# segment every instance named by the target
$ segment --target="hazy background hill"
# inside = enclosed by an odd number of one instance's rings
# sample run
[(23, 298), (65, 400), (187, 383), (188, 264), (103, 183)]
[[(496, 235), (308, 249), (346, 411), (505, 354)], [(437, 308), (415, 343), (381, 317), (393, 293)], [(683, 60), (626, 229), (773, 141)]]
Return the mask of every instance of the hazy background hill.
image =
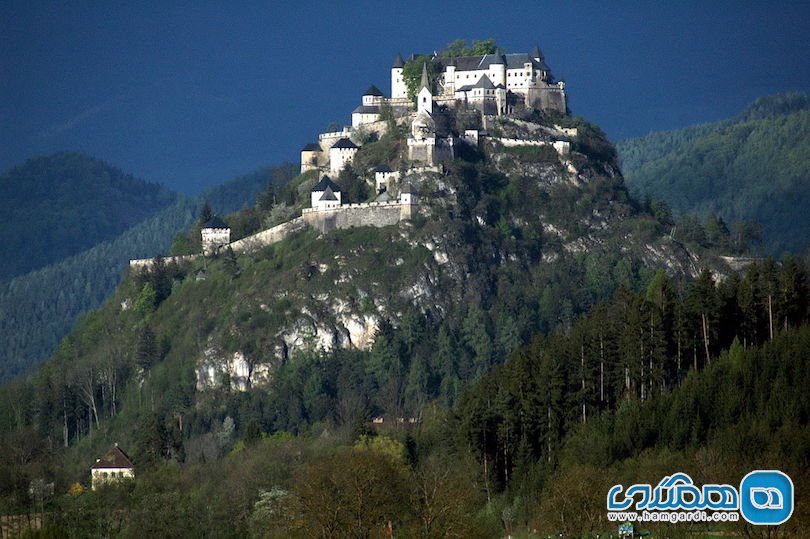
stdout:
[[(174, 201), (132, 227), (114, 234), (107, 233), (107, 239), (50, 265), (0, 283), (0, 380), (5, 380), (34, 367), (50, 355), (60, 339), (70, 331), (78, 317), (100, 305), (118, 285), (130, 258), (148, 257), (167, 252), (173, 237), (192, 223), (200, 207), (206, 200), (216, 212), (232, 212), (252, 203), (257, 193), (266, 188), (273, 169), (269, 167), (232, 180), (192, 198), (171, 194), (160, 187), (137, 180), (141, 185), (152, 186), (155, 193), (165, 192)], [(116, 197), (112, 191), (104, 189), (100, 179), (107, 177), (130, 178), (114, 168), (88, 157), (75, 154), (60, 154), (47, 158), (36, 158), (4, 175), (8, 181), (27, 177), (39, 169), (44, 177), (58, 178), (59, 168), (73, 162), (73, 173), (80, 172), (83, 165), (89, 177), (76, 176), (75, 184), (85, 186), (83, 193), (87, 210), (84, 217), (88, 223), (98, 213), (99, 219), (112, 218), (110, 208), (98, 208)], [(40, 209), (42, 221), (52, 222), (47, 194), (45, 203), (31, 202), (28, 207)], [(34, 228), (41, 226), (39, 214), (31, 208), (27, 214)], [(28, 250), (22, 248), (6, 257), (22, 257)], [(94, 194), (92, 186), (100, 183), (99, 195)], [(122, 191), (118, 198), (128, 200)], [(54, 163), (54, 170), (48, 168), (47, 163)], [(50, 200), (68, 200), (67, 196)], [(48, 249), (41, 243), (36, 249)]]
[(761, 225), (762, 251), (767, 254), (800, 253), (810, 246), (810, 160), (810, 98), (805, 94), (787, 94), (758, 99), (737, 116), (728, 120), (625, 140), (617, 145), (626, 182), (632, 193), (666, 201), (676, 213), (718, 214), (731, 228), (736, 221), (756, 221)]
[(0, 267), (0, 280), (8, 279), (48, 265), (117, 236), (127, 229), (176, 201), (177, 195), (161, 185), (136, 178), (109, 164), (80, 153), (63, 152), (34, 158), (0, 175), (0, 220), (4, 229), (4, 240), (0, 245), (0, 256), (4, 262)]

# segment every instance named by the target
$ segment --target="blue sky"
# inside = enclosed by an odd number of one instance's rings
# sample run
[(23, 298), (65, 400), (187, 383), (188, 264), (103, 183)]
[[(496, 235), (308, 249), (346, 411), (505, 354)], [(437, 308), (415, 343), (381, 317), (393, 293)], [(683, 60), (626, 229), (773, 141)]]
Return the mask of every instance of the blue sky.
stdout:
[(80, 150), (110, 162), (133, 174), (190, 193), (269, 164), (298, 159), (298, 150), (332, 122), (350, 123), (350, 112), (359, 102), (361, 92), (372, 83), (389, 92), (391, 62), (396, 53), (430, 52), (457, 38), (482, 39), (493, 37), (509, 51), (527, 51), (538, 43), (556, 76), (566, 78), (571, 111), (600, 125), (613, 140), (732, 116), (756, 97), (793, 90), (810, 91), (810, 2), (605, 2), (515, 1), (508, 3), (467, 1), (349, 2), (303, 2), (216, 3), (212, 2), (5, 2), (0, 5), (0, 169), (6, 169), (34, 155), (62, 150)]

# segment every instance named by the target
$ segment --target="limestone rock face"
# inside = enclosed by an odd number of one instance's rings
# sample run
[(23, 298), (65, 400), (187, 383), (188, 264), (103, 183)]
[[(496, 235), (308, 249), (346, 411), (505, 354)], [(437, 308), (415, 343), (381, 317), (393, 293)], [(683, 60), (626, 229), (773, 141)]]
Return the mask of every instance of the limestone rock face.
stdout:
[[(628, 197), (615, 162), (609, 156), (598, 160), (580, 151), (587, 151), (577, 143), (578, 129), (543, 126), (524, 121), (508, 121), (491, 127), (502, 130), (499, 143), (490, 132), (482, 143), (461, 142), (464, 151), (476, 153), (473, 161), (410, 169), (387, 186), (395, 197), (404, 184), (418, 192), (420, 201), (414, 219), (401, 219), (394, 206), (383, 204), (345, 208), (342, 217), (325, 212), (307, 213), (287, 236), (277, 255), (274, 248), (266, 261), (260, 253), (252, 264), (264, 267), (259, 279), (249, 283), (244, 271), (238, 282), (250, 287), (250, 294), (238, 290), (227, 304), (231, 311), (220, 316), (204, 353), (197, 360), (198, 391), (227, 386), (232, 390), (244, 390), (268, 383), (275, 367), (306, 353), (321, 353), (340, 349), (371, 350), (378, 330), (386, 324), (399, 328), (408, 313), (427, 316), (435, 323), (466, 315), (465, 306), (497, 302), (502, 287), (514, 302), (538, 300), (519, 297), (523, 286), (534, 292), (552, 289), (554, 272), (581, 272), (595, 283), (620, 263), (625, 274), (639, 267), (664, 268), (669, 274), (696, 275), (704, 261), (659, 230), (650, 215), (643, 215)], [(411, 125), (413, 138), (436, 136), (436, 122), (428, 112), (416, 113)], [(363, 214), (348, 227), (339, 220), (355, 211)]]

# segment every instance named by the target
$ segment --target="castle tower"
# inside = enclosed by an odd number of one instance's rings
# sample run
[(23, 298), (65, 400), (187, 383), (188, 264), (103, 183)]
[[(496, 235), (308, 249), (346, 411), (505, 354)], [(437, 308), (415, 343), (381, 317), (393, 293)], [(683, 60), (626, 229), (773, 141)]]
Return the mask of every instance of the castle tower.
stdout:
[(403, 76), (404, 61), (399, 53), (398, 53), (393, 63), (391, 70), (391, 95), (392, 99), (403, 98), (407, 97), (407, 90)]
[(231, 230), (228, 224), (217, 216), (213, 216), (209, 221), (202, 225), (201, 230), (201, 240), (203, 253), (207, 256), (215, 254), (223, 247), (230, 243), (230, 234)]
[(432, 115), (433, 95), (429, 83), (426, 65), (426, 62), (423, 67), (420, 85), (420, 89), (417, 96), (417, 112), (425, 112)]
[(444, 83), (444, 95), (448, 95), (451, 96), (455, 94), (456, 70), (455, 59), (451, 58), (447, 64), (445, 68)]

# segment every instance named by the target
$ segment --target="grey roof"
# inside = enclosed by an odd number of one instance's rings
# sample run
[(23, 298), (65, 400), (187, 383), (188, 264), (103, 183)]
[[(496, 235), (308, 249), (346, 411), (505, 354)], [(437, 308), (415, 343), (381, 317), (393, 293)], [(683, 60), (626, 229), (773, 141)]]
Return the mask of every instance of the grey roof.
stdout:
[(384, 202), (389, 201), (391, 197), (390, 196), (387, 191), (383, 191), (376, 197), (375, 201), (380, 202)]
[(420, 90), (427, 87), (430, 91), (430, 89), (427, 72), (427, 68), (426, 67), (427, 63), (424, 63), (423, 66), (422, 75), (421, 73)]
[(473, 86), (471, 85), (465, 85), (461, 87), (456, 89), (455, 91), (458, 92), (467, 92), (473, 89)]
[[(523, 67), (526, 63), (530, 63), (535, 67), (540, 69), (549, 70), (541, 53), (540, 56), (534, 56), (535, 50), (530, 53), (512, 53), (503, 55), (493, 54), (477, 56), (445, 57), (436, 57), (432, 60), (439, 64), (443, 69), (450, 65), (454, 65), (457, 71), (471, 71), (488, 69), (492, 65), (506, 65), (507, 69), (518, 69)], [(539, 57), (539, 62), (534, 59)]]
[(531, 58), (538, 59), (542, 60), (544, 57), (538, 45), (535, 45), (535, 46), (530, 53)]
[(345, 148), (349, 149), (352, 148), (356, 149), (359, 147), (353, 143), (350, 139), (344, 137), (344, 138), (339, 139), (336, 143), (331, 146), (331, 148)]
[(363, 94), (365, 96), (384, 96), (384, 95), (381, 90), (376, 87), (375, 85), (371, 85)]
[(317, 143), (310, 143), (306, 145), (305, 146), (301, 151), (320, 151), (321, 149), (320, 145)]
[(410, 182), (406, 182), (403, 186), (400, 191), (401, 194), (411, 194), (418, 195), (418, 190)]
[(518, 69), (522, 68), (527, 63), (535, 65), (536, 63), (530, 55), (525, 53), (516, 53), (512, 54), (506, 54), (505, 57), (506, 61), (507, 69)]
[(330, 187), (327, 187), (323, 194), (320, 198), (319, 201), (336, 201), (338, 200), (333, 191)]
[(451, 58), (445, 57), (437, 57), (432, 60), (438, 63), (443, 69), (450, 65), (455, 65), (457, 71), (467, 71), (488, 69), (490, 65), (505, 64), (506, 62), (503, 55), (491, 54), (490, 55), (472, 56), (463, 56)]
[(311, 192), (323, 192), (329, 189), (333, 192), (341, 192), (340, 187), (327, 176), (325, 174), (320, 181), (312, 188)]
[(368, 106), (366, 105), (361, 105), (354, 109), (353, 113), (376, 114), (380, 114), (380, 107), (375, 105)]
[(388, 165), (382, 164), (384, 165), (379, 165), (373, 170), (376, 172), (392, 172), (392, 170)]
[(220, 228), (220, 229), (225, 228), (230, 228), (228, 224), (224, 220), (217, 216), (214, 216), (201, 227), (205, 229), (207, 228), (211, 229)]
[(397, 55), (394, 60), (392, 67), (393, 68), (403, 68), (404, 66), (404, 61), (400, 53), (397, 53)]
[(478, 82), (472, 88), (493, 89), (497, 88), (492, 82), (487, 75), (482, 75)]

